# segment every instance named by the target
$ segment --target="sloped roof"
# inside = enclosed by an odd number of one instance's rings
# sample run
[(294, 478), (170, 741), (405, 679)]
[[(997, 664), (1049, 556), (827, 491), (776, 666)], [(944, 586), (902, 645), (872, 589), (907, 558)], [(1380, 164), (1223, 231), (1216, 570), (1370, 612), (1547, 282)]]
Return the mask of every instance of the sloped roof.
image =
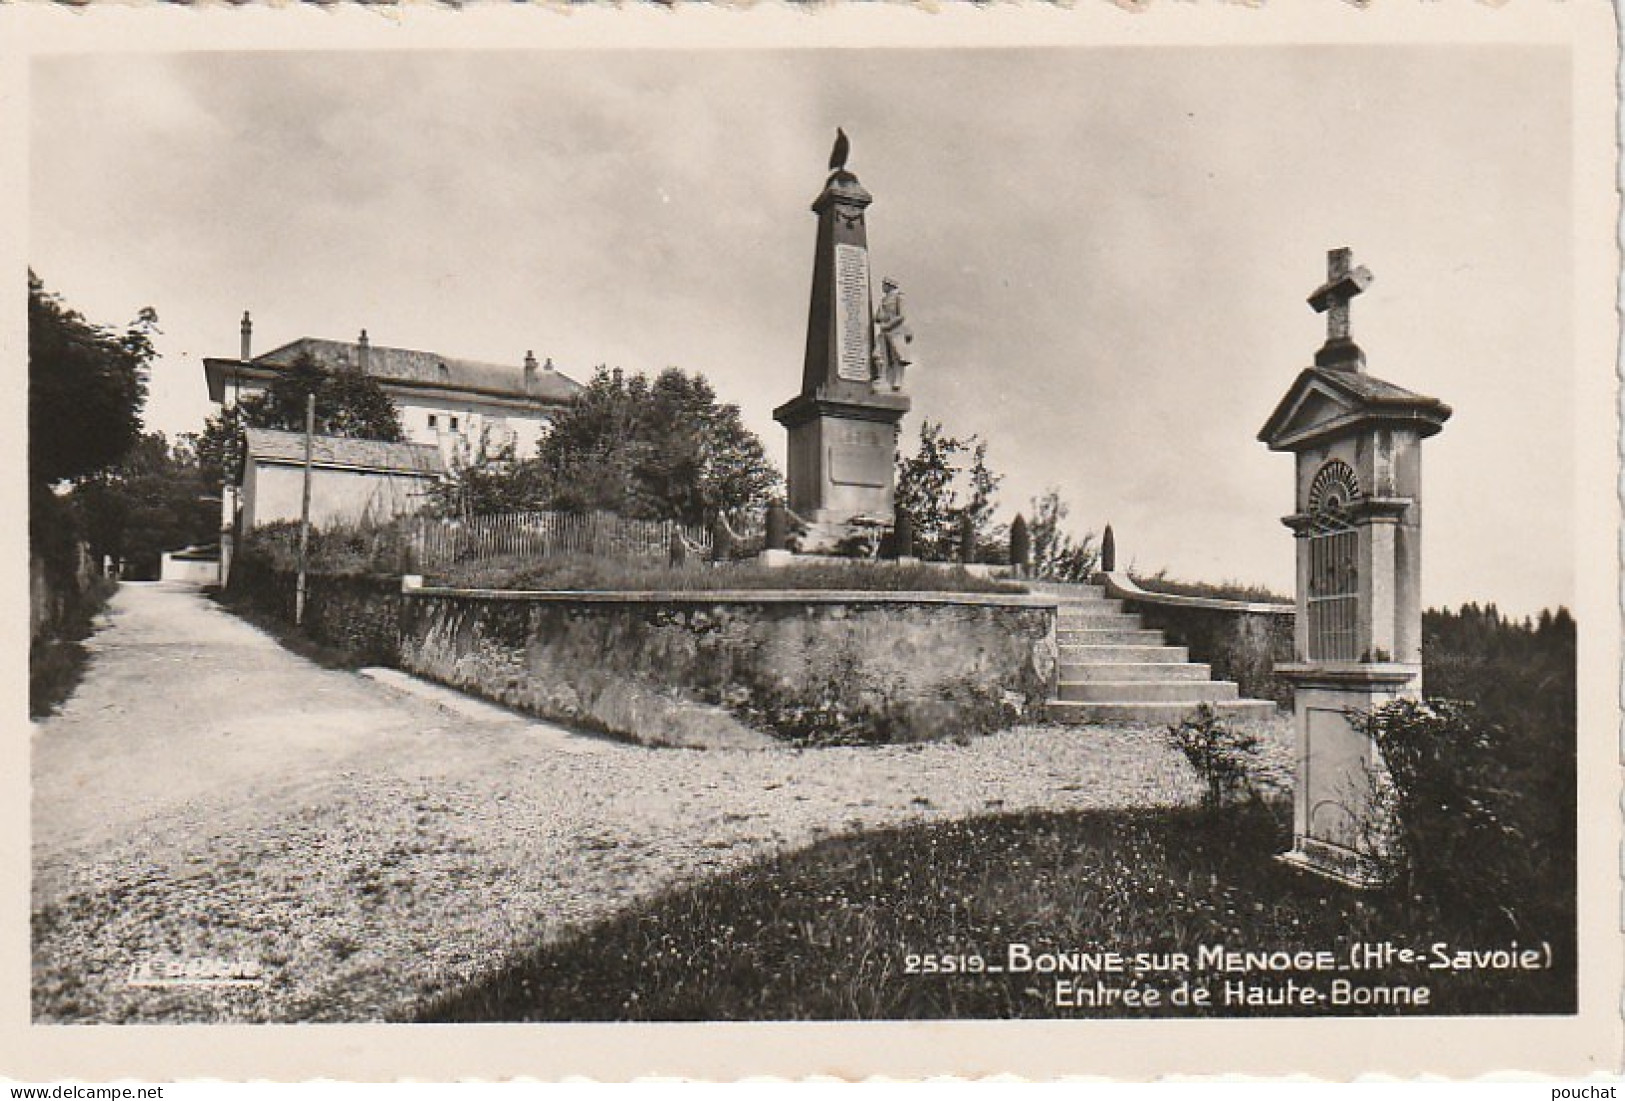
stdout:
[[(312, 440), (312, 465), (392, 473), (407, 473), (438, 477), (446, 471), (440, 449), (433, 444), (399, 443), (317, 435)], [(251, 459), (268, 462), (303, 464), (305, 451), (305, 437), (302, 433), (249, 427), (245, 430), (247, 455)]]
[[(1359, 371), (1322, 367), (1304, 368), (1259, 432), (1257, 438), (1277, 450), (1309, 442), (1322, 435), (1371, 418), (1411, 422), (1423, 437), (1434, 435), (1452, 414), (1451, 407), (1434, 397), (1423, 395)], [(1306, 411), (1314, 394), (1326, 408), (1317, 414)]]
[(1403, 403), (1441, 404), (1437, 399), (1412, 391), (1363, 372), (1321, 367), (1308, 368), (1316, 377), (1365, 401), (1375, 403)]
[[(369, 344), (366, 373), (380, 382), (477, 391), (504, 396), (564, 403), (584, 387), (556, 369), (537, 368), (532, 387), (526, 390), (523, 366), (486, 363), (446, 356), (433, 352)], [(302, 352), (329, 368), (356, 367), (360, 361), (359, 343), (304, 337), (253, 358), (253, 364), (275, 368), (290, 367)]]

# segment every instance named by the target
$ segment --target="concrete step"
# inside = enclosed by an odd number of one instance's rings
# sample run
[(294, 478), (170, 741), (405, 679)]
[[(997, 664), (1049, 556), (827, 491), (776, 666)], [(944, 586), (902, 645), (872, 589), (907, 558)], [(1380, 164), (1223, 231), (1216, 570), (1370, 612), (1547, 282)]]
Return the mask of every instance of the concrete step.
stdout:
[(1123, 611), (1124, 601), (1103, 597), (1085, 600), (1071, 600), (1059, 597), (1057, 605), (1059, 616), (1099, 614)]
[(1054, 597), (1062, 603), (1084, 603), (1107, 599), (1104, 589), (1099, 586), (1032, 581), (1027, 583), (1031, 591)]
[(1230, 701), (1240, 698), (1235, 682), (1204, 680), (1175, 680), (1118, 682), (1091, 680), (1069, 681), (1063, 677), (1059, 685), (1059, 699), (1063, 701), (1096, 702), (1154, 702), (1187, 703)]
[(1117, 682), (1134, 681), (1208, 681), (1212, 675), (1210, 665), (1203, 663), (1139, 662), (1079, 662), (1062, 660), (1059, 665), (1060, 680), (1064, 682), (1089, 681)]
[(1141, 663), (1148, 662), (1185, 664), (1189, 659), (1188, 648), (1180, 646), (1116, 644), (1064, 644), (1059, 647), (1060, 662), (1092, 663), (1096, 662), (1117, 663)]
[[(1181, 722), (1193, 715), (1196, 705), (1192, 703), (1146, 702), (1100, 702), (1052, 701), (1046, 706), (1050, 722), (1069, 725), (1170, 724)], [(1277, 708), (1271, 701), (1234, 700), (1217, 702), (1210, 705), (1221, 718), (1234, 721), (1265, 720), (1275, 717)]]
[(1144, 629), (1139, 614), (1107, 611), (1103, 612), (1078, 612), (1061, 609), (1057, 621), (1057, 630)]
[(1136, 628), (1126, 629), (1103, 629), (1083, 630), (1060, 628), (1057, 634), (1058, 643), (1063, 646), (1076, 645), (1126, 644), (1133, 645), (1161, 645), (1167, 642), (1161, 630)]

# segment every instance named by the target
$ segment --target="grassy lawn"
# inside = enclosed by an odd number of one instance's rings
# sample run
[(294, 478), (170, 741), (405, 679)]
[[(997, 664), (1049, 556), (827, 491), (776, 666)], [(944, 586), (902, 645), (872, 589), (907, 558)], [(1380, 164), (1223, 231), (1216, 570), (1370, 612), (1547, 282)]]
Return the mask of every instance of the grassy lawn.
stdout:
[[(999, 815), (836, 838), (661, 897), (510, 961), (484, 981), (425, 1007), (418, 1018), (427, 1021), (740, 1020), (1168, 1016), (1564, 1013), (1575, 1011), (1573, 904), (1553, 903), (1550, 928), (1514, 934), (1487, 915), (1468, 919), (1423, 900), (1354, 891), (1298, 873), (1271, 858), (1288, 845), (1284, 805), (1229, 808)], [(1436, 970), (1414, 963), (1361, 972), (1286, 970), (1229, 973), (1195, 964), (1202, 945), (1241, 951), (1325, 951), (1346, 960), (1354, 942), (1428, 950), (1437, 941), (1457, 950), (1504, 949), (1515, 936), (1521, 947), (1550, 941), (1551, 968)], [(1027, 944), (1032, 954), (1116, 950), (1130, 958), (1121, 974), (911, 974), (910, 957), (933, 953), (1007, 964), (1011, 944)], [(1223, 1004), (1227, 982), (1280, 990), (1292, 982), (1330, 993), (1335, 979), (1361, 987), (1427, 988), (1426, 1006), (1321, 1005), (1314, 1008)], [(1113, 989), (1158, 989), (1161, 1005), (1056, 1005), (1058, 978), (1092, 989), (1097, 979)], [(1133, 955), (1184, 953), (1193, 959), (1168, 971), (1133, 974)], [(1185, 979), (1212, 992), (1208, 1007), (1170, 1006), (1169, 995)]]
[(1165, 569), (1146, 576), (1131, 573), (1132, 580), (1141, 588), (1149, 592), (1215, 599), (1261, 603), (1294, 604), (1294, 596), (1277, 592), (1265, 586), (1230, 580), (1217, 583), (1187, 581), (1168, 577)]
[(525, 556), (499, 557), (453, 565), (427, 575), (428, 583), (453, 587), (529, 590), (584, 590), (588, 591), (839, 590), (925, 592), (1025, 593), (1024, 585), (976, 576), (959, 567), (947, 568), (878, 561), (843, 563), (797, 564), (770, 568), (754, 562), (694, 562), (672, 565), (657, 561), (614, 560), (575, 555), (539, 559)]

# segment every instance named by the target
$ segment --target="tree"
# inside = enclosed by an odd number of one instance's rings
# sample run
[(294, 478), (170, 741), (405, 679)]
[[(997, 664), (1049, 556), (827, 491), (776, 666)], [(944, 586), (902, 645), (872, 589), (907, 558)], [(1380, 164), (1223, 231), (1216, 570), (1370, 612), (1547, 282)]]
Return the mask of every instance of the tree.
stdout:
[(993, 524), (997, 488), (1003, 477), (992, 472), (986, 463), (987, 445), (975, 435), (962, 439), (946, 435), (941, 424), (926, 420), (921, 423), (919, 445), (913, 456), (896, 458), (896, 509), (911, 520), (916, 553), (926, 559), (947, 560), (960, 557), (959, 548), (965, 524), (969, 524), (977, 559), (1000, 556), (1005, 542), (1003, 527)]
[(185, 546), (214, 542), (218, 532), (218, 485), (205, 482), (191, 440), (185, 436), (172, 445), (161, 432), (144, 435), (118, 465), (87, 478), (74, 488), (70, 499), (81, 530), (96, 561), (108, 556), (123, 564), (122, 576), (135, 578), (157, 578), (162, 552)]
[(442, 515), (464, 517), (550, 508), (548, 482), (537, 459), (518, 460), (512, 441), (493, 447), (483, 436), (471, 457), (464, 460), (454, 459), (449, 478), (434, 485), (431, 490), (435, 511)]
[(207, 484), (217, 488), (224, 484), (234, 484), (240, 479), (241, 471), (243, 429), (253, 423), (245, 406), (251, 407), (260, 403), (259, 396), (254, 396), (243, 400), (231, 407), (223, 408), (208, 418), (202, 432), (192, 437), (192, 443), (199, 465), (201, 474)]
[(157, 314), (146, 307), (121, 335), (92, 324), (45, 289), (37, 276), (29, 270), (29, 456), (31, 481), (47, 484), (82, 478), (117, 463), (134, 445), (141, 434), (141, 414), (147, 394), (147, 368), (156, 353), (150, 338), (157, 329)]
[(1042, 579), (1067, 582), (1086, 581), (1094, 572), (1099, 560), (1099, 554), (1093, 534), (1087, 533), (1079, 540), (1075, 540), (1062, 526), (1070, 511), (1056, 487), (1050, 487), (1040, 496), (1032, 499), (1029, 532), (1031, 547), (1031, 571), (1033, 576)]
[(398, 409), (375, 379), (352, 369), (330, 370), (303, 351), (290, 366), (270, 382), (265, 391), (242, 398), (234, 406), (222, 409), (206, 420), (204, 431), (194, 439), (196, 456), (203, 479), (212, 486), (235, 482), (239, 478), (244, 428), (251, 427), (304, 432), (307, 395), (316, 393), (316, 434), (397, 442), (405, 438)]
[(647, 448), (640, 455), (636, 475), (644, 499), (655, 506), (657, 515), (696, 525), (721, 515), (764, 509), (780, 478), (768, 462), (761, 440), (743, 424), (737, 405), (718, 403), (715, 392), (705, 377), (667, 368), (653, 382), (643, 420)]
[(545, 436), (538, 442), (537, 461), (545, 507), (577, 512), (599, 509), (629, 516), (644, 516), (654, 511), (653, 502), (644, 501), (636, 475), (643, 454), (649, 447), (641, 416), (649, 401), (648, 379), (640, 373), (629, 378), (621, 371), (599, 368), (585, 388), (574, 396), (569, 406), (554, 420)]
[(314, 392), (316, 397), (315, 432), (322, 435), (397, 442), (404, 439), (399, 411), (375, 378), (354, 369), (329, 370), (307, 352), (301, 352), (290, 366), (270, 382), (259, 401), (252, 398), (244, 402), (245, 414), (253, 426), (303, 432), (305, 426), (307, 397)]
[(636, 518), (669, 519), (692, 525), (707, 523), (717, 516), (764, 509), (781, 478), (768, 461), (761, 440), (743, 424), (737, 405), (718, 403), (714, 389), (703, 376), (668, 367), (651, 382), (643, 373), (632, 375), (600, 368), (539, 442), (535, 467), (518, 463), (508, 477), (543, 507), (572, 511), (605, 510)]

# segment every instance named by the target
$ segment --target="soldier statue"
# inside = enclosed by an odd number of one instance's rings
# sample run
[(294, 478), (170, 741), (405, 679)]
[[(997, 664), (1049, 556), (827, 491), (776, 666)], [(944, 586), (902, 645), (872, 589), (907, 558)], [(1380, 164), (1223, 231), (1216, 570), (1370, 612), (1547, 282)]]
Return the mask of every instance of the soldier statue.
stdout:
[(872, 376), (875, 387), (879, 389), (882, 379), (894, 392), (902, 389), (905, 368), (913, 362), (909, 346), (912, 341), (912, 333), (903, 314), (902, 298), (897, 282), (889, 277), (883, 280), (881, 301), (874, 315), (875, 331)]

